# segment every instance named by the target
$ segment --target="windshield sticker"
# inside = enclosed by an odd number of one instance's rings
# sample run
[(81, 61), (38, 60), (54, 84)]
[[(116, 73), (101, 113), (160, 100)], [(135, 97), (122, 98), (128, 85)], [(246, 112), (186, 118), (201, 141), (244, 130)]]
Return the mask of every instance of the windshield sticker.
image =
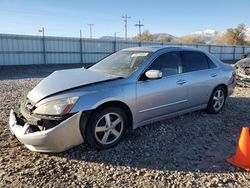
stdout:
[(133, 53), (131, 57), (143, 57), (148, 55), (148, 53), (134, 53), (134, 55)]

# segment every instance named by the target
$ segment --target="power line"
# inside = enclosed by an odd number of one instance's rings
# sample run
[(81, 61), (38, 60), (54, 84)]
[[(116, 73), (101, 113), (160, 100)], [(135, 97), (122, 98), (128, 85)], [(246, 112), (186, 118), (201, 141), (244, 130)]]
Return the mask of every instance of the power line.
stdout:
[(135, 26), (139, 28), (139, 41), (141, 41), (141, 27), (145, 26), (141, 23), (140, 19), (137, 25), (136, 23)]
[(121, 17), (124, 19), (125, 35), (125, 41), (127, 41), (127, 22), (129, 18), (132, 18), (126, 15)]
[(86, 24), (88, 25), (90, 30), (89, 29), (90, 33), (90, 39), (92, 39), (92, 26), (95, 24)]

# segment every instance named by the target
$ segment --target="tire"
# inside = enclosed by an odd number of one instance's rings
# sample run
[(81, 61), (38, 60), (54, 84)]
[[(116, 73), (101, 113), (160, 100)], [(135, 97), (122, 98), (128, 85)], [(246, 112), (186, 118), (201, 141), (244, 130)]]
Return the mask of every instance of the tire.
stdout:
[(115, 107), (108, 107), (100, 109), (93, 113), (88, 122), (86, 129), (86, 140), (89, 145), (94, 148), (99, 150), (106, 149), (110, 148), (114, 146), (121, 140), (125, 133), (127, 129), (128, 125), (128, 118), (126, 114), (121, 108)]
[(207, 113), (212, 114), (216, 114), (220, 112), (224, 106), (224, 105), (226, 101), (226, 91), (224, 87), (220, 86), (219, 86), (215, 88), (212, 93), (207, 107)]

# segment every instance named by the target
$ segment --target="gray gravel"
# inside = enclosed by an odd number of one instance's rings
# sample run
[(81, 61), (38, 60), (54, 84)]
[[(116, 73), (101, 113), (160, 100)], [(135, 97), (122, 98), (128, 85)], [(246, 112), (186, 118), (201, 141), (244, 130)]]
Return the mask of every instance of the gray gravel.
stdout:
[(217, 115), (209, 115), (202, 111), (200, 111), (169, 119), (129, 131), (122, 142), (112, 149), (101, 151), (97, 151), (83, 144), (63, 153), (57, 154), (42, 154), (29, 151), (11, 135), (8, 129), (8, 115), (11, 108), (18, 110), (20, 101), (27, 93), (31, 89), (42, 79), (40, 78), (26, 78), (27, 74), (24, 79), (14, 79), (17, 77), (10, 77), (0, 80), (0, 155), (0, 187), (39, 187), (112, 187), (250, 187), (250, 174), (228, 164), (225, 159), (234, 153), (237, 141), (243, 124), (250, 123), (250, 88), (243, 88), (237, 87), (232, 97), (229, 98), (223, 111)]

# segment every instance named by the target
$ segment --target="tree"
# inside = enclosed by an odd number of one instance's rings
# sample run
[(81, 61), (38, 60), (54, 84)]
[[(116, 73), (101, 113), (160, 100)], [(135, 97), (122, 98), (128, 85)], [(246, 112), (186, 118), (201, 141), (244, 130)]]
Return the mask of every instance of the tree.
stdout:
[(150, 30), (145, 30), (141, 35), (141, 39), (139, 35), (136, 36), (135, 39), (141, 41), (153, 41), (153, 35), (148, 31)]
[(204, 39), (200, 38), (201, 37), (189, 36), (185, 36), (180, 38), (180, 43), (189, 44), (205, 44), (205, 43)]
[(159, 42), (166, 43), (171, 42), (171, 37), (169, 36), (163, 35), (165, 36), (161, 36), (159, 40)]
[(245, 42), (246, 36), (246, 28), (244, 24), (239, 24), (237, 28), (231, 28), (227, 29), (227, 30), (216, 42), (217, 44), (230, 45), (242, 45), (246, 44), (246, 40)]

